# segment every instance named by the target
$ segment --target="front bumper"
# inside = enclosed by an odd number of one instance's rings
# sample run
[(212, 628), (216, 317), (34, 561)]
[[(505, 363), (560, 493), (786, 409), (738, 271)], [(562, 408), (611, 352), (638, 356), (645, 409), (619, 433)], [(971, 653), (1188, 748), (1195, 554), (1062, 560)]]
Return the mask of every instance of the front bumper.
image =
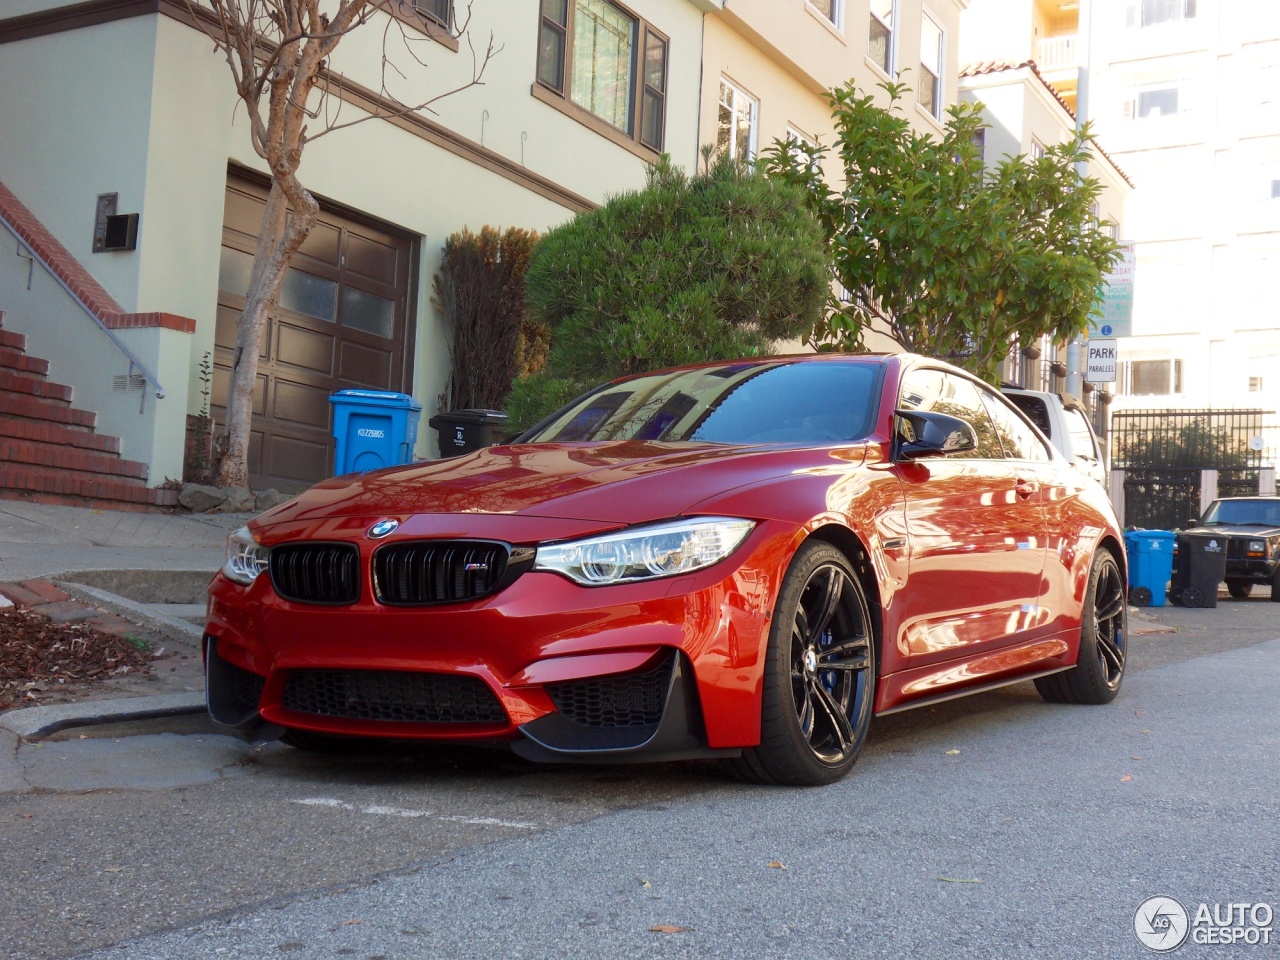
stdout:
[[(275, 594), (266, 574), (246, 588), (217, 575), (211, 585), (205, 644), (210, 713), (221, 724), (243, 730), (260, 723), (335, 735), (504, 744), (532, 759), (643, 759), (708, 755), (758, 744), (762, 664), (773, 598), (794, 541), (793, 529), (762, 522), (734, 555), (712, 567), (684, 577), (596, 588), (580, 587), (553, 573), (528, 572), (497, 594), (476, 601), (413, 608), (380, 606), (366, 588), (357, 603), (339, 608), (288, 602)], [(368, 548), (361, 543), (361, 565), (368, 576)]]

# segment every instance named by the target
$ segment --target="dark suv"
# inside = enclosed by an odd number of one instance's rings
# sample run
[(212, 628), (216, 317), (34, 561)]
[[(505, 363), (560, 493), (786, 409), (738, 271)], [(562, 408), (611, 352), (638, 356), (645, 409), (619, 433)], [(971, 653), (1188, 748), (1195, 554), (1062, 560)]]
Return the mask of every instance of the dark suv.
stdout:
[(1226, 567), (1225, 580), (1231, 595), (1238, 598), (1248, 597), (1254, 584), (1271, 584), (1271, 601), (1280, 602), (1280, 496), (1257, 496), (1218, 499), (1213, 501), (1199, 520), (1189, 524), (1209, 530), (1226, 538)]

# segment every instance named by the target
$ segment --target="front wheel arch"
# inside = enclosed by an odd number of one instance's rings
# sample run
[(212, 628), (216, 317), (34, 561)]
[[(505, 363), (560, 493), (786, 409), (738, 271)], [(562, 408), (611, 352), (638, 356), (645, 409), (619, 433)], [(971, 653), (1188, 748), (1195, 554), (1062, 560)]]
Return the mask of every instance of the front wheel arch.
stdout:
[(816, 539), (830, 544), (841, 551), (858, 576), (866, 598), (872, 623), (877, 679), (883, 662), (883, 600), (870, 558), (870, 554), (862, 540), (849, 528), (833, 523), (829, 523), (814, 530), (802, 544)]

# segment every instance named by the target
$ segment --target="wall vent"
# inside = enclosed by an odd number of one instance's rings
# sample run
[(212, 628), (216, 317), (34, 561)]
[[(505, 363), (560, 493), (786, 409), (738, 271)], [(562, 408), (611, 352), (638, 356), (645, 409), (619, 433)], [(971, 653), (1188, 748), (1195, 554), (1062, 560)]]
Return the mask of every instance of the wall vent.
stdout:
[(112, 392), (130, 392), (141, 391), (145, 389), (146, 381), (145, 375), (137, 374), (132, 374), (128, 375), (117, 375), (113, 377)]

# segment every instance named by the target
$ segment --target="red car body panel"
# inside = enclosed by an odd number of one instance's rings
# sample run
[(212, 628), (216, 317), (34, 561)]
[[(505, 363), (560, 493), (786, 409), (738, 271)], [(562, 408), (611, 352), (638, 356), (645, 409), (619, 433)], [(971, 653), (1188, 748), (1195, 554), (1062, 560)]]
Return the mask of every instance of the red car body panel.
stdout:
[[(806, 538), (817, 536), (857, 549), (867, 557), (869, 599), (880, 628), (877, 713), (1005, 679), (1070, 667), (1077, 654), (1083, 599), (1093, 555), (1104, 543), (1123, 561), (1123, 539), (1102, 490), (1059, 458), (1041, 465), (1012, 460), (994, 471), (957, 458), (893, 462), (893, 432), (901, 375), (921, 358), (877, 356), (851, 359), (880, 367), (879, 402), (870, 433), (856, 442), (807, 447), (645, 442), (520, 444), (483, 450), (461, 458), (335, 478), (251, 522), (250, 530), (264, 547), (312, 540), (355, 544), (359, 551), (360, 600), (339, 610), (284, 600), (265, 575), (244, 587), (219, 574), (211, 585), (207, 632), (225, 661), (264, 680), (260, 717), (286, 727), (339, 734), (486, 741), (519, 739), (521, 726), (555, 712), (545, 684), (638, 671), (665, 650), (679, 650), (691, 665), (709, 749), (748, 747), (759, 743), (763, 667), (775, 602), (790, 560)], [(527, 572), (498, 592), (474, 601), (410, 608), (379, 604), (370, 576), (372, 554), (382, 544), (418, 539), (479, 537), (527, 547), (685, 515), (744, 517), (757, 526), (730, 557), (689, 575), (599, 587), (583, 587), (554, 572)], [(290, 712), (280, 703), (286, 676), (302, 669), (416, 671), (476, 676), (496, 693), (509, 722), (466, 725), (354, 720)], [(401, 526), (385, 541), (368, 538), (372, 524), (394, 518)]]

